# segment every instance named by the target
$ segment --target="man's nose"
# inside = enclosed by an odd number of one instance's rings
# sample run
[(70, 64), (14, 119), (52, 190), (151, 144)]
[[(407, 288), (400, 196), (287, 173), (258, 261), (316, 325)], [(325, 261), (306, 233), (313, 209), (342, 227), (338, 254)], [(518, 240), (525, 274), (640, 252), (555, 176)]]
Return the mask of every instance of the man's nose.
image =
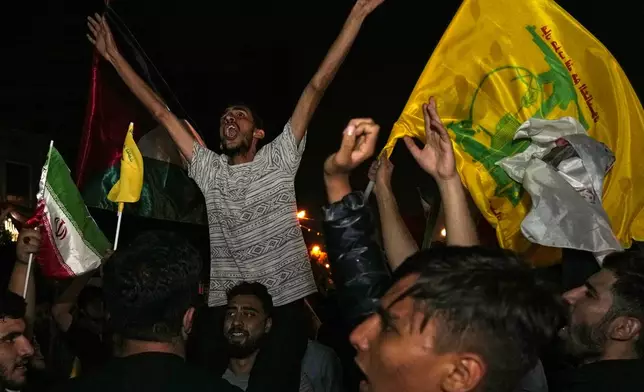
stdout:
[(17, 339), (15, 343), (18, 355), (22, 357), (29, 357), (33, 356), (34, 352), (34, 349), (31, 343), (25, 336), (22, 336)]
[(372, 340), (376, 338), (380, 330), (380, 325), (381, 323), (378, 315), (372, 315), (356, 327), (350, 335), (350, 341), (356, 350), (361, 351), (365, 351), (369, 349), (370, 343)]
[(228, 124), (235, 122), (233, 121), (235, 120), (233, 115), (231, 114), (227, 114), (224, 118), (225, 123)]
[(580, 286), (578, 287), (570, 290), (566, 292), (562, 295), (563, 299), (570, 305), (574, 305), (584, 294), (585, 288), (584, 286)]

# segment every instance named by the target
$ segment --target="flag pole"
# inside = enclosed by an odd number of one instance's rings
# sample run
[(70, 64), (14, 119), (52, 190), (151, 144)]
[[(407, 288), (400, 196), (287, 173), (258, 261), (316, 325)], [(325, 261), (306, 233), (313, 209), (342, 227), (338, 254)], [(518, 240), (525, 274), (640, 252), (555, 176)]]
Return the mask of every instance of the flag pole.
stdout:
[(25, 281), (23, 291), (23, 298), (26, 299), (28, 289), (29, 279), (31, 272), (33, 260), (33, 253), (30, 253), (29, 256)]
[(114, 245), (113, 249), (116, 250), (117, 248), (120, 232), (121, 223), (122, 219), (122, 215), (124, 207), (124, 203), (123, 202), (119, 202), (118, 209), (118, 217), (116, 231)]
[[(27, 299), (26, 298), (31, 271), (32, 267), (34, 254), (30, 252), (29, 256), (26, 275), (25, 280), (23, 292), (23, 298)], [(52, 148), (53, 150), (54, 141), (50, 139), (50, 143), (49, 150), (47, 156), (47, 167), (49, 164), (49, 160), (51, 156)], [(39, 184), (40, 189), (39, 194), (45, 186), (46, 181), (46, 177), (41, 174), (40, 185)]]
[(369, 198), (369, 197), (373, 190), (375, 185), (375, 181), (371, 180), (368, 184), (364, 192), (364, 200), (370, 199)]

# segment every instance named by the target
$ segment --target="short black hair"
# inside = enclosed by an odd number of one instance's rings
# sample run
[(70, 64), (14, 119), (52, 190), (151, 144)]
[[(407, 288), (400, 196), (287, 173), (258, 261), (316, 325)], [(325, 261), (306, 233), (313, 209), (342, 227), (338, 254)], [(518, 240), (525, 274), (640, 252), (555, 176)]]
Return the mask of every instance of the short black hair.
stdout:
[(8, 318), (15, 319), (20, 319), (24, 318), (26, 310), (26, 303), (23, 297), (7, 289), (5, 289), (0, 295), (0, 319)]
[(253, 105), (245, 102), (238, 101), (232, 104), (227, 105), (225, 110), (232, 108), (240, 108), (245, 110), (249, 112), (253, 118), (253, 122), (256, 128), (264, 130), (264, 124), (263, 120), (256, 109)]
[[(613, 303), (604, 320), (612, 320), (618, 317), (624, 316), (637, 318), (644, 327), (644, 255), (638, 251), (627, 251), (625, 252), (618, 252), (608, 255), (603, 262), (602, 268), (607, 270), (613, 273), (616, 279), (611, 288), (613, 299)], [(644, 337), (640, 331), (640, 336), (635, 342), (634, 348), (638, 358), (644, 358)]]
[(397, 301), (410, 296), (414, 301), (416, 310), (424, 314), (424, 326), (433, 318), (437, 327), (436, 352), (443, 353), (453, 351), (467, 351), (480, 355), (486, 362), (487, 370), (482, 386), (484, 391), (512, 391), (524, 375), (536, 365), (541, 349), (553, 340), (565, 317), (565, 309), (559, 294), (537, 281), (533, 273), (521, 260), (506, 252), (479, 248), (445, 247), (421, 251), (407, 259), (397, 272), (395, 278), (416, 274), (420, 277), (415, 282)]
[(239, 295), (251, 295), (257, 297), (260, 301), (267, 317), (271, 317), (273, 310), (273, 306), (272, 296), (270, 295), (266, 286), (258, 282), (242, 282), (227, 291), (227, 297), (228, 301)]
[(137, 236), (129, 246), (119, 248), (104, 266), (103, 290), (110, 326), (115, 334), (122, 339), (134, 339), (148, 341), (169, 342), (181, 335), (184, 314), (192, 305), (198, 294), (198, 288), (201, 259), (199, 253), (183, 238), (176, 233), (159, 231), (149, 231)]

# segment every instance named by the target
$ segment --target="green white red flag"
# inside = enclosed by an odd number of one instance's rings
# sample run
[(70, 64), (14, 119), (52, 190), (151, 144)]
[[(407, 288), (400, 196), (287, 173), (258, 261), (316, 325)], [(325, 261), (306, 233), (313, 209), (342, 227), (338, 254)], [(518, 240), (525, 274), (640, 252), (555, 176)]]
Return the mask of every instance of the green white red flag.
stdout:
[(47, 276), (57, 278), (67, 278), (83, 274), (99, 267), (102, 258), (112, 246), (89, 213), (81, 195), (73, 181), (68, 167), (59, 153), (51, 144), (47, 160), (43, 168), (40, 181), (40, 189), (37, 196), (38, 204), (36, 214), (27, 224), (39, 225), (42, 235), (41, 248), (37, 258), (43, 272)]

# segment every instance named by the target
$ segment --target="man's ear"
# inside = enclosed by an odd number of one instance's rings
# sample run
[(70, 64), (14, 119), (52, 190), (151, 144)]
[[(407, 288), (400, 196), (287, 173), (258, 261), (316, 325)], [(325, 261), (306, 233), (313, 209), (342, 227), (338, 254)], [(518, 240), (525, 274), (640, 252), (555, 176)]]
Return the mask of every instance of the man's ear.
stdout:
[(184, 338), (187, 339), (187, 338), (190, 333), (192, 329), (195, 310), (195, 308), (194, 307), (190, 307), (184, 314), (183, 319), (182, 331), (184, 335)]
[(616, 318), (611, 322), (609, 331), (609, 335), (611, 339), (619, 341), (625, 341), (637, 339), (641, 331), (642, 324), (638, 319), (631, 317), (621, 316)]
[(263, 129), (255, 129), (253, 132), (253, 137), (260, 140), (264, 139), (265, 135), (265, 133)]
[(471, 353), (463, 353), (454, 358), (451, 364), (451, 369), (444, 377), (441, 383), (442, 390), (452, 392), (464, 392), (473, 391), (477, 389), (481, 383), (486, 371), (486, 366), (484, 361), (479, 355)]

